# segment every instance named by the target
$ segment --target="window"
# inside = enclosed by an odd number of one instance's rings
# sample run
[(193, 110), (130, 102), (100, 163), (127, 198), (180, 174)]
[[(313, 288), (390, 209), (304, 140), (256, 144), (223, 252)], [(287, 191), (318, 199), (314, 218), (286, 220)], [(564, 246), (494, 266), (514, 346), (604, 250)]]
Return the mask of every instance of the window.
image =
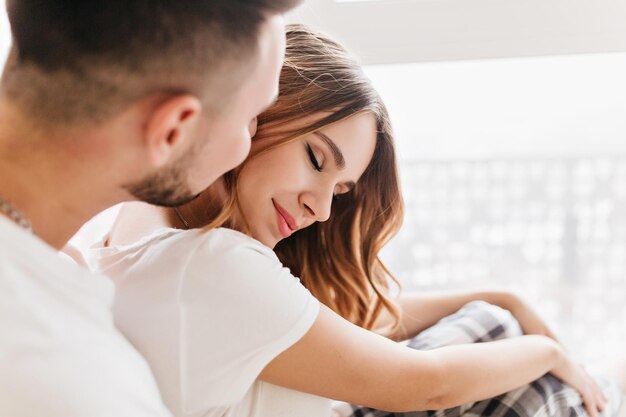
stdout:
[(406, 220), (401, 232), (383, 253), (385, 261), (407, 290), (454, 288), (508, 287), (528, 296), (554, 325), (565, 342), (588, 360), (603, 354), (625, 339), (623, 296), (626, 291), (626, 116), (626, 53), (617, 53), (368, 66), (366, 71), (387, 103), (394, 123), (406, 206)]

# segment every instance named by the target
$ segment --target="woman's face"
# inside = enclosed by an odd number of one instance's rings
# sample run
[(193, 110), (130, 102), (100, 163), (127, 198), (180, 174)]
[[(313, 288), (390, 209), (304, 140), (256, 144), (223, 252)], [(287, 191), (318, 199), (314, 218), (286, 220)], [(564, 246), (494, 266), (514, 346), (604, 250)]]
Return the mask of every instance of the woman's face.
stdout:
[[(309, 226), (317, 221), (326, 221), (330, 215), (333, 196), (348, 192), (362, 175), (372, 158), (376, 141), (376, 124), (374, 115), (369, 112), (361, 112), (291, 142), (277, 146), (250, 159), (240, 172), (238, 179), (239, 215), (244, 217), (248, 223), (250, 235), (264, 244), (272, 248), (280, 241), (298, 230)], [(252, 149), (259, 145), (252, 141)]]

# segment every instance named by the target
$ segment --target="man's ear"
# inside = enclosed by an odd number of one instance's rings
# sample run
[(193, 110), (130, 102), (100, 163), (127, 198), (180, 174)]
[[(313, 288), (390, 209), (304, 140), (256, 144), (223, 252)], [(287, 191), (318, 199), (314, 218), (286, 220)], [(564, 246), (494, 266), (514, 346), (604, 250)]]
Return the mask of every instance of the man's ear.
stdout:
[(197, 97), (190, 95), (176, 95), (163, 100), (154, 108), (148, 116), (144, 135), (144, 143), (151, 162), (156, 168), (166, 165), (174, 154), (180, 153), (182, 149), (191, 145), (184, 143), (193, 139), (189, 137), (190, 127), (198, 118), (203, 107)]

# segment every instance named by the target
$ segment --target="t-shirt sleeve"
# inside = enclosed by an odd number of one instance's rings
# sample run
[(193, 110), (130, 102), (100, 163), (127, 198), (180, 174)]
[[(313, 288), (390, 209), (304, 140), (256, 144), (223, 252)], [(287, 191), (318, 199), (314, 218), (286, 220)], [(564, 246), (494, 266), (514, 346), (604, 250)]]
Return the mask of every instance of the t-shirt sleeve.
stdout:
[(319, 312), (319, 303), (291, 272), (282, 265), (271, 250), (242, 235), (226, 233), (217, 238), (204, 241), (189, 259), (181, 289), (180, 330), (180, 363), (182, 398), (186, 410), (202, 409), (205, 404), (229, 404), (242, 397), (270, 361), (296, 342), (309, 330)]

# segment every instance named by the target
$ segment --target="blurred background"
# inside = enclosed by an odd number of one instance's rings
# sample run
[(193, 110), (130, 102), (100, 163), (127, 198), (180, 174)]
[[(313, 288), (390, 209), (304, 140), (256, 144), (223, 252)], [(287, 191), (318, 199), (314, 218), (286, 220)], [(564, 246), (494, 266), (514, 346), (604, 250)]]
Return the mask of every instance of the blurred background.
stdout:
[[(388, 0), (354, 1), (308, 0), (287, 19), (310, 24), (337, 38), (358, 56), (389, 107), (395, 129), (406, 208), (406, 222), (400, 235), (385, 249), (384, 258), (406, 290), (509, 288), (533, 301), (572, 352), (584, 360), (596, 361), (626, 350), (626, 0)], [(81, 247), (103, 235), (116, 213), (115, 207), (89, 223), (73, 241)], [(4, 61), (11, 37), (4, 13), (0, 18), (0, 62)]]

